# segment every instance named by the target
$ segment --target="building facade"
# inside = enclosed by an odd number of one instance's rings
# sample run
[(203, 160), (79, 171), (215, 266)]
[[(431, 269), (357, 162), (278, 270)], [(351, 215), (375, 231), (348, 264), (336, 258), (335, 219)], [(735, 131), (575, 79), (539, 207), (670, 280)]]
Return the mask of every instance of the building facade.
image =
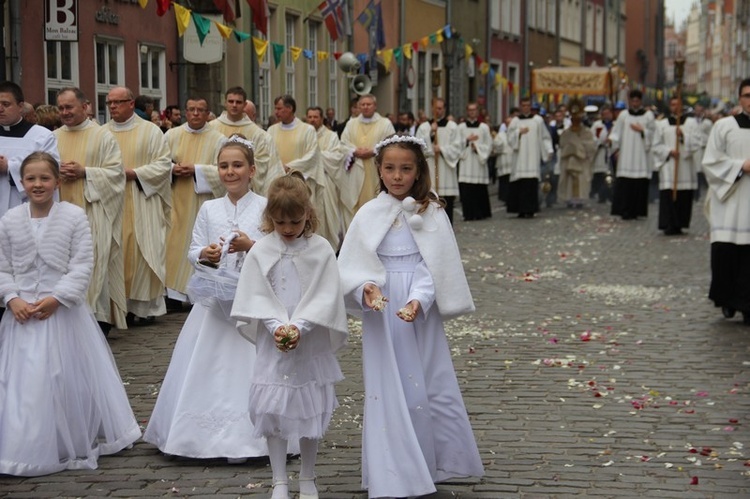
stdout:
[(178, 79), (174, 64), (177, 59), (177, 36), (174, 17), (157, 17), (154, 12), (142, 9), (136, 0), (58, 0), (24, 1), (4, 1), (5, 23), (4, 49), (6, 78), (14, 80), (22, 86), (27, 101), (33, 104), (44, 103), (56, 104), (56, 94), (59, 89), (72, 86), (81, 88), (91, 102), (97, 119), (101, 122), (109, 119), (107, 107), (105, 103), (107, 93), (115, 86), (127, 86), (136, 94), (144, 94), (153, 97), (157, 110), (178, 101)]

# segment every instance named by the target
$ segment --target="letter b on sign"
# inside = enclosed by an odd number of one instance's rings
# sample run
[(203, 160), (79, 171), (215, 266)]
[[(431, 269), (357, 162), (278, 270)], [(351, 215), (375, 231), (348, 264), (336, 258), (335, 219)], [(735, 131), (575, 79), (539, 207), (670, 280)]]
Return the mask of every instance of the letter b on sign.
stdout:
[(75, 0), (46, 0), (48, 3), (48, 17), (46, 21), (49, 24), (68, 27), (75, 25), (76, 19), (76, 4)]

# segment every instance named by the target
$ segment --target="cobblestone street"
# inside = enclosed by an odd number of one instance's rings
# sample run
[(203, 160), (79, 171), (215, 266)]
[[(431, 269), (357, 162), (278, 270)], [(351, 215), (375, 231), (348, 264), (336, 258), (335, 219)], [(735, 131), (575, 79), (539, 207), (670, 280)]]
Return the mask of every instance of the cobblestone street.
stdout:
[[(464, 223), (457, 212), (456, 233), (478, 311), (447, 324), (455, 365), (486, 470), (485, 477), (440, 484), (432, 498), (633, 497), (717, 498), (750, 497), (750, 330), (739, 317), (727, 321), (706, 297), (710, 277), (708, 228), (700, 204), (696, 204), (689, 235), (668, 238), (656, 230), (658, 206), (652, 203), (648, 220), (624, 222), (608, 215), (609, 205), (594, 204), (584, 210), (546, 209), (529, 221), (510, 217), (496, 204), (492, 220)], [(141, 441), (119, 455), (101, 458), (99, 470), (71, 471), (38, 478), (0, 477), (0, 495), (7, 497), (235, 497), (268, 494), (271, 470), (264, 460), (229, 466), (225, 460), (195, 460), (165, 457), (154, 447)], [(346, 379), (338, 387), (340, 406), (318, 455), (318, 486), (322, 498), (366, 498), (360, 483), (360, 438), (363, 398), (359, 325), (352, 321), (350, 346), (339, 356)], [(158, 318), (156, 325), (111, 333), (110, 343), (138, 420), (145, 429), (186, 313)], [(288, 468), (295, 474), (300, 466), (295, 460)]]

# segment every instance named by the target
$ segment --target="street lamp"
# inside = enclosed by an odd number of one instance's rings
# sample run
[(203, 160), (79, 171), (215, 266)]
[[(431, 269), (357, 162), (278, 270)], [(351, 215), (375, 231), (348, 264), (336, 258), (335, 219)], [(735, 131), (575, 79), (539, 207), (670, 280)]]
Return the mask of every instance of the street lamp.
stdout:
[(450, 28), (450, 37), (444, 36), (441, 46), (444, 58), (443, 62), (446, 72), (445, 76), (446, 86), (446, 99), (445, 97), (447, 114), (451, 114), (451, 102), (450, 97), (452, 82), (452, 77), (451, 70), (454, 65), (456, 52), (459, 42), (460, 34), (451, 27)]

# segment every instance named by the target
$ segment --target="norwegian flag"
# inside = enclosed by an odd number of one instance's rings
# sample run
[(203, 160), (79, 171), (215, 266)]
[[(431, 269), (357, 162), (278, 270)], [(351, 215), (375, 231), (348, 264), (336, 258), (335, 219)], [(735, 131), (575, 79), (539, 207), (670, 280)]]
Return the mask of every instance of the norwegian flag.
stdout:
[(348, 11), (345, 0), (324, 0), (318, 7), (325, 22), (327, 28), (333, 41), (337, 41), (341, 37), (351, 34), (351, 29), (349, 20)]

